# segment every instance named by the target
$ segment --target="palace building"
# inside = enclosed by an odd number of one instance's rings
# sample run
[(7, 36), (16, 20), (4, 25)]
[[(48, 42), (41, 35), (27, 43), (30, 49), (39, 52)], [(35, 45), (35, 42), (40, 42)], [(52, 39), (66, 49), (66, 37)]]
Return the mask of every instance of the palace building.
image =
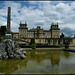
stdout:
[[(35, 43), (40, 43), (54, 45), (58, 44), (56, 45), (61, 44), (65, 44), (66, 41), (69, 41), (71, 45), (72, 44), (75, 44), (75, 38), (66, 38), (60, 37), (60, 29), (58, 23), (56, 24), (52, 23), (49, 30), (45, 30), (39, 26), (38, 26), (35, 28), (33, 28), (29, 30), (25, 21), (25, 24), (23, 24), (20, 22), (19, 26), (18, 30), (19, 28), (19, 32), (11, 32), (11, 21), (10, 23), (11, 19), (10, 21), (11, 17), (11, 7), (8, 7), (8, 11), (7, 24), (6, 37), (7, 35), (6, 39), (11, 39), (20, 42), (18, 41), (29, 42), (30, 44), (31, 38), (35, 38)], [(12, 36), (9, 38), (10, 34)]]
[(60, 29), (58, 23), (54, 25), (53, 22), (51, 25), (49, 30), (45, 30), (39, 26), (36, 27), (38, 28), (33, 28), (29, 30), (28, 29), (26, 22), (24, 23), (26, 24), (22, 24), (20, 21), (19, 29), (19, 33), (13, 33), (13, 38), (60, 38)]

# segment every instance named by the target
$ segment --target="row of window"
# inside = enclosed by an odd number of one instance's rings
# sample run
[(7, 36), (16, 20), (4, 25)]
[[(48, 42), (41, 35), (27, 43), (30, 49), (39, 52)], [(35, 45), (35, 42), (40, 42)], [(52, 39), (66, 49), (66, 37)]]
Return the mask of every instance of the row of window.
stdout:
[[(49, 38), (52, 36), (44, 36), (42, 37), (40, 34), (40, 38)], [(29, 38), (35, 37), (31, 35), (28, 35), (28, 39)], [(27, 35), (20, 35), (20, 37), (27, 37)], [(35, 36), (36, 38), (37, 36), (38, 35)]]
[(46, 32), (45, 34), (50, 34), (50, 32)]
[(22, 25), (19, 27), (26, 27), (26, 25)]
[(35, 33), (33, 32), (32, 32), (20, 31), (20, 33)]
[(59, 32), (58, 31), (54, 31), (52, 32), (58, 34)]
[[(34, 32), (26, 32), (26, 30), (24, 31), (20, 31), (20, 33), (34, 33)], [(53, 31), (53, 33), (60, 33), (57, 31)], [(50, 34), (50, 32), (45, 32), (45, 34)], [(39, 33), (44, 33), (42, 32), (41, 32)], [(38, 32), (35, 32), (35, 34), (36, 33)]]
[[(43, 38), (50, 38), (52, 36), (43, 36)], [(40, 37), (41, 38), (42, 38), (41, 34)]]
[(57, 26), (53, 26), (52, 28), (59, 28)]
[(20, 31), (20, 33), (26, 33), (26, 31)]
[[(26, 30), (24, 31), (20, 31), (20, 33), (34, 33), (34, 32), (26, 32)], [(50, 32), (45, 32), (45, 34), (50, 34)], [(42, 33), (44, 32), (40, 32), (38, 33)], [(36, 33), (38, 32), (35, 32), (35, 34)]]
[(54, 38), (58, 38), (60, 36), (53, 36)]

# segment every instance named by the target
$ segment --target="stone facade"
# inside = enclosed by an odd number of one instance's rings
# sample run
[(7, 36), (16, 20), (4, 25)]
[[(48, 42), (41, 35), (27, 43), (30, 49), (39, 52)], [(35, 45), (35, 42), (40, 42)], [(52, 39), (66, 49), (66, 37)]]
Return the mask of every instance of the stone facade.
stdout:
[[(61, 45), (65, 44), (65, 43), (67, 39), (70, 43), (71, 44), (75, 44), (75, 38), (35, 38), (35, 43), (48, 44), (53, 45), (57, 45), (61, 44)], [(16, 41), (21, 42), (23, 41), (24, 42), (30, 42), (31, 40), (31, 38), (25, 38), (23, 39), (19, 39)], [(13, 40), (15, 40), (14, 38)]]
[(72, 41), (73, 44), (75, 44), (75, 38), (73, 38)]
[(12, 38), (16, 39), (19, 38), (19, 33), (15, 32), (12, 33)]
[[(13, 34), (13, 38), (15, 38), (15, 37), (20, 39), (23, 38), (60, 38), (60, 30), (58, 26), (60, 25), (56, 24), (58, 25), (54, 25), (52, 24), (50, 28), (52, 29), (46, 30), (45, 30), (39, 26), (36, 27), (38, 28), (33, 28), (29, 30), (28, 29), (26, 22), (25, 24), (21, 24), (21, 22), (19, 28), (19, 33), (15, 34), (14, 32)], [(18, 38), (17, 36), (18, 34)]]
[(19, 29), (19, 33), (12, 33), (13, 37), (12, 35), (12, 39), (16, 39), (20, 41), (24, 41), (29, 42), (31, 41), (31, 38), (35, 38), (35, 43), (40, 43), (53, 45), (56, 44), (54, 45), (58, 44), (56, 45), (61, 44), (65, 44), (66, 39), (67, 40), (70, 41), (70, 44), (75, 44), (75, 38), (60, 38), (60, 29), (58, 23), (56, 25), (52, 24), (51, 25), (49, 30), (45, 30), (43, 29), (39, 26), (36, 27), (38, 28), (33, 28), (29, 30), (28, 29), (26, 22), (25, 24), (20, 23)]
[(58, 26), (59, 26), (58, 23), (54, 25), (53, 23), (51, 26), (51, 37), (54, 38), (60, 38), (60, 30)]

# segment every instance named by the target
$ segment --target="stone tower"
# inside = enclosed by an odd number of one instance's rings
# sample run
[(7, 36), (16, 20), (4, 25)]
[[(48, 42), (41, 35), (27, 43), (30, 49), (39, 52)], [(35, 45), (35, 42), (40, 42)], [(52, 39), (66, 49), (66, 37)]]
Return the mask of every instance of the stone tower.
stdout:
[(7, 20), (7, 28), (5, 36), (6, 41), (7, 39), (10, 40), (11, 40), (12, 37), (11, 32), (10, 26), (11, 18), (11, 9), (12, 8), (8, 7), (8, 11)]
[(26, 24), (22, 24), (20, 21), (19, 33), (19, 38), (26, 37), (27, 37), (27, 33), (28, 29), (26, 22), (24, 23)]
[(52, 23), (51, 26), (51, 37), (54, 38), (60, 38), (60, 31), (58, 23), (56, 24)]
[(11, 14), (11, 7), (8, 7), (8, 11), (7, 20), (7, 33), (10, 34), (11, 32), (10, 28), (10, 24)]

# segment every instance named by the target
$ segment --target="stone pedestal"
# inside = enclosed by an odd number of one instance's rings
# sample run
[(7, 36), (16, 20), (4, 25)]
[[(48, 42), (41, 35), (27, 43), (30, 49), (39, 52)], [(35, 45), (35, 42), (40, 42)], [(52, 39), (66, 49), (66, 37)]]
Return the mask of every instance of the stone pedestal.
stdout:
[(11, 40), (12, 39), (12, 35), (7, 33), (6, 35), (5, 33), (5, 40)]

